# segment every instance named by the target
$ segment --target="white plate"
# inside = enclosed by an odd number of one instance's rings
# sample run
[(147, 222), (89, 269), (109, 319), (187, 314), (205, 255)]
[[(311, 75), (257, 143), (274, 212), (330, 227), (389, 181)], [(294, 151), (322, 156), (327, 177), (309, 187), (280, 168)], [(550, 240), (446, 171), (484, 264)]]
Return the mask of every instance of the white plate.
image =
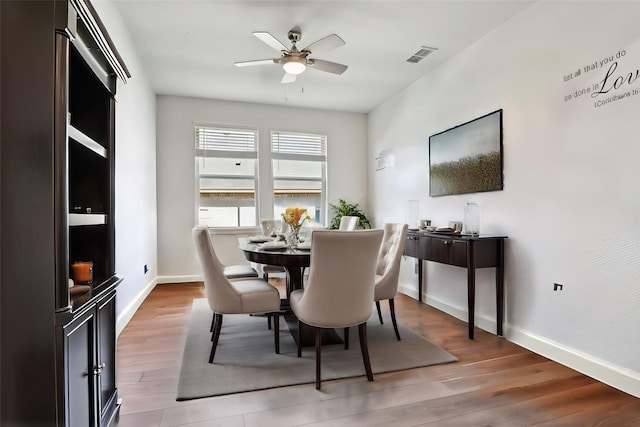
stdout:
[(304, 250), (310, 250), (311, 248), (311, 243), (309, 242), (305, 242), (298, 244), (297, 249)]
[(276, 241), (272, 242), (269, 242), (259, 245), (259, 248), (263, 250), (277, 250), (286, 248), (287, 246), (286, 242), (282, 241)]
[(251, 243), (260, 243), (269, 242), (273, 240), (273, 238), (269, 236), (252, 236), (254, 237), (249, 237), (248, 240)]

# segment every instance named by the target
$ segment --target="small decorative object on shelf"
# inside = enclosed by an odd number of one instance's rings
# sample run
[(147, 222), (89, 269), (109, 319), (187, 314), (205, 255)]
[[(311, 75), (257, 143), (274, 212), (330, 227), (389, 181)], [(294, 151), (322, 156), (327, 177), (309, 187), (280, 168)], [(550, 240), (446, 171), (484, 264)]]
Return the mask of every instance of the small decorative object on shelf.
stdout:
[(305, 221), (310, 221), (311, 219), (307, 212), (307, 208), (287, 207), (284, 213), (281, 214), (284, 222), (289, 226), (289, 229), (285, 235), (285, 239), (288, 245), (293, 248), (296, 248), (300, 242), (300, 230)]
[(479, 206), (475, 203), (468, 202), (465, 208), (464, 212), (464, 216), (463, 229), (461, 233), (469, 235), (479, 235)]

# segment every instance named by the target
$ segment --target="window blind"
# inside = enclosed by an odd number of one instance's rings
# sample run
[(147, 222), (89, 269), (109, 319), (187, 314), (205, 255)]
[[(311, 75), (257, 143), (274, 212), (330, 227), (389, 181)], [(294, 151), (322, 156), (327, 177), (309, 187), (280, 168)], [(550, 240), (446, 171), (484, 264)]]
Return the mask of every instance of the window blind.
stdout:
[(286, 155), (303, 156), (313, 156), (317, 160), (326, 160), (326, 135), (309, 134), (278, 131), (272, 131), (271, 136), (271, 150), (275, 155), (279, 154), (278, 158), (287, 157)]
[(195, 141), (197, 150), (212, 151), (256, 152), (257, 131), (253, 130), (226, 128), (217, 128), (201, 126), (196, 126), (195, 131)]

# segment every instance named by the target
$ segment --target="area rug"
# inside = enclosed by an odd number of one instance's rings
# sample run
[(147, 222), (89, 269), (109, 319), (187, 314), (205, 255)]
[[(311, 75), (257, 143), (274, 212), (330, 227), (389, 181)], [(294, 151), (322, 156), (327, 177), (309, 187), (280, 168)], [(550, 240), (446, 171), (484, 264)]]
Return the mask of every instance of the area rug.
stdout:
[[(267, 320), (263, 317), (243, 315), (225, 315), (214, 363), (208, 363), (211, 344), (209, 331), (212, 315), (206, 299), (196, 299), (193, 303), (192, 312), (181, 367), (177, 395), (178, 401), (315, 382), (315, 351), (313, 347), (303, 348), (302, 357), (298, 359), (296, 345), (282, 316), (280, 323), (280, 354), (274, 354), (273, 331), (267, 330)], [(457, 358), (403, 326), (398, 324), (402, 340), (397, 342), (390, 319), (380, 326), (375, 310), (367, 325), (367, 334), (371, 364), (374, 375), (380, 373), (396, 371), (457, 361)], [(322, 381), (365, 375), (359, 344), (357, 328), (350, 328), (350, 350), (345, 350), (343, 344), (322, 346)]]

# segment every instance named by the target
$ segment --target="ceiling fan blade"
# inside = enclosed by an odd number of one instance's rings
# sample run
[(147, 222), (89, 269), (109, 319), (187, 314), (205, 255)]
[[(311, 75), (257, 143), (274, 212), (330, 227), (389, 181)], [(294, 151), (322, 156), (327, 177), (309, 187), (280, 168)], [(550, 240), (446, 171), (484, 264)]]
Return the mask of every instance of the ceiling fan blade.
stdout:
[(287, 73), (285, 73), (281, 81), (281, 83), (292, 83), (296, 81), (297, 76), (293, 74)]
[(340, 75), (347, 70), (348, 66), (328, 61), (315, 59), (310, 59), (310, 57), (307, 61), (309, 66), (314, 69), (315, 69), (331, 73)]
[(260, 39), (262, 41), (269, 46), (278, 51), (288, 51), (288, 47), (284, 45), (268, 32), (253, 32), (253, 35)]
[(302, 51), (306, 51), (314, 53), (318, 53), (325, 52), (332, 50), (345, 44), (344, 40), (335, 34), (331, 34), (305, 47)]
[(269, 64), (278, 63), (279, 59), (280, 58), (276, 59), (267, 59), (257, 60), (238, 62), (234, 63), (234, 65), (238, 67), (242, 67), (260, 65), (264, 65)]

